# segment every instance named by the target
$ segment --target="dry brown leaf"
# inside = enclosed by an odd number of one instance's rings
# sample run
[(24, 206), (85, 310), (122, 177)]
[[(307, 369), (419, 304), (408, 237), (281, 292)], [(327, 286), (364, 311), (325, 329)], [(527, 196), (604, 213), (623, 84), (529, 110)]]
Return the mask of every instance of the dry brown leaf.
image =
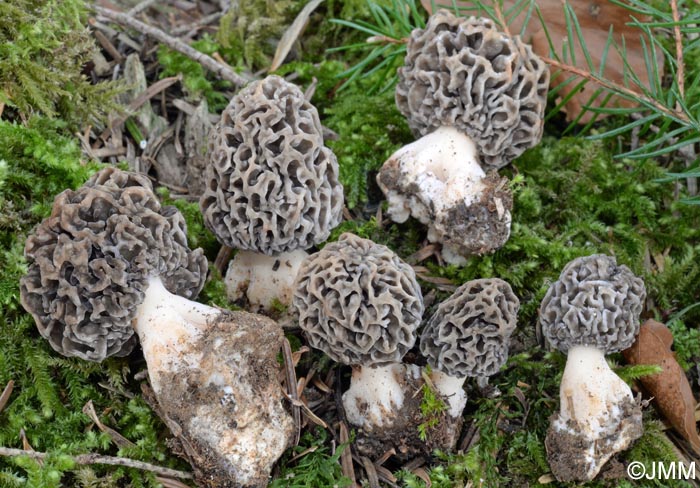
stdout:
[[(620, 85), (626, 85), (623, 71), (625, 65), (621, 56), (615, 48), (615, 44), (625, 47), (628, 70), (634, 72), (644, 86), (649, 87), (649, 81), (639, 29), (625, 24), (632, 21), (629, 10), (607, 1), (568, 0), (576, 15), (595, 70), (599, 68), (611, 25), (613, 29), (613, 43), (608, 50), (603, 77)], [(568, 47), (563, 54), (562, 49), (567, 38), (566, 19), (563, 0), (538, 0), (537, 4), (547, 25), (547, 29), (553, 45), (562, 61), (585, 71), (590, 71), (578, 39), (574, 39), (575, 61), (571, 59)], [(590, 99), (598, 88), (597, 84), (590, 82), (585, 85), (584, 89), (572, 97), (565, 106), (564, 110), (569, 121), (577, 119), (584, 106), (600, 107), (606, 96), (605, 90), (593, 100)], [(549, 42), (541, 21), (534, 11), (524, 33), (523, 40), (530, 43), (537, 54), (544, 57), (550, 57)], [(510, 33), (520, 33), (527, 13), (527, 8), (509, 24)], [(563, 72), (553, 72), (550, 83), (552, 89), (570, 78), (571, 74)], [(615, 96), (605, 106), (614, 107), (635, 107), (636, 103)], [(574, 80), (561, 88), (560, 97), (565, 97), (579, 82)], [(579, 118), (580, 124), (589, 122), (596, 115), (589, 111)], [(657, 50), (658, 70), (662, 74), (664, 58), (660, 50)], [(469, 1), (456, 1), (457, 7), (474, 8), (474, 3)], [(504, 0), (503, 6), (504, 12), (514, 5), (515, 0)], [(451, 8), (453, 2), (437, 1), (435, 5)], [(431, 13), (431, 0), (421, 0), (422, 5)], [(635, 92), (641, 91), (636, 87), (629, 85)]]
[(283, 63), (294, 43), (298, 39), (308, 22), (310, 16), (313, 12), (324, 0), (310, 0), (304, 7), (292, 23), (287, 29), (278, 44), (274, 58), (268, 70), (270, 72), (277, 70)]
[(696, 454), (700, 455), (700, 437), (696, 431), (695, 412), (696, 401), (684, 372), (677, 362), (671, 349), (673, 338), (671, 331), (663, 324), (653, 320), (648, 320), (641, 326), (639, 335), (635, 343), (628, 349), (622, 352), (625, 358), (630, 364), (659, 365), (663, 371), (658, 374), (641, 377), (640, 381), (649, 394), (654, 397), (656, 405), (662, 414), (674, 428), (678, 432), (689, 442)]

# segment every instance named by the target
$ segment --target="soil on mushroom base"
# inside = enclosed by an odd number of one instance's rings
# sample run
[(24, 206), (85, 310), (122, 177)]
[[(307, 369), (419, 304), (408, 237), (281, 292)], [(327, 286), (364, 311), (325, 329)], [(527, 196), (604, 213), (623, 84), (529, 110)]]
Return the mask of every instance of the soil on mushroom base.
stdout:
[[(283, 451), (291, 440), (292, 430), (291, 418), (283, 408), (276, 356), (281, 347), (282, 331), (278, 324), (263, 316), (241, 312), (223, 313), (208, 329), (194, 349), (201, 353), (199, 368), (185, 369), (165, 376), (161, 383), (169, 387), (161, 393), (160, 409), (166, 422), (174, 436), (178, 454), (187, 459), (196, 470), (195, 479), (202, 486), (214, 488), (250, 488), (267, 486), (271, 464), (276, 458), (271, 451)], [(236, 468), (213, 447), (218, 445), (228, 448), (238, 456), (250, 457), (249, 463), (257, 465), (249, 471), (258, 473), (241, 484)], [(193, 432), (197, 425), (197, 418), (213, 418), (221, 427), (203, 436), (202, 432)], [(254, 450), (258, 456), (249, 456), (238, 448), (248, 444), (248, 438), (259, 438)], [(269, 436), (268, 427), (279, 432), (278, 438), (266, 446), (262, 439)], [(222, 369), (221, 362), (229, 363), (230, 367)]]
[[(590, 459), (581, 459), (581, 454), (591, 447), (591, 441), (582, 435), (575, 435), (585, 430), (578, 422), (570, 420), (566, 424), (566, 430), (556, 431), (550, 427), (545, 442), (549, 462), (559, 481), (574, 481), (587, 479), (587, 474), (590, 468)], [(611, 454), (622, 450), (616, 445), (621, 437), (628, 439), (627, 445), (643, 435), (642, 417), (640, 399), (622, 403), (620, 416), (622, 420), (615, 431), (595, 442), (593, 454), (595, 458), (595, 463), (599, 464), (601, 459), (606, 459)], [(558, 413), (550, 416), (550, 424), (557, 419)], [(609, 472), (606, 477), (611, 477)]]
[[(384, 428), (377, 428), (369, 434), (362, 429), (358, 429), (355, 445), (359, 452), (371, 459), (379, 458), (391, 447), (396, 448), (396, 458), (402, 461), (407, 461), (419, 455), (429, 455), (436, 449), (448, 450), (455, 446), (462, 424), (462, 417), (453, 418), (445, 411), (435, 414), (436, 421), (434, 426), (427, 427), (425, 431), (426, 436), (425, 440), (421, 440), (419, 426), (429, 420), (421, 413), (421, 406), (423, 395), (424, 380), (420, 376), (416, 377), (409, 373), (397, 379), (405, 396), (403, 405), (392, 425)], [(368, 405), (360, 405), (360, 411), (367, 411)]]
[[(508, 185), (507, 178), (502, 177), (495, 171), (490, 171), (480, 182), (484, 187), (478, 204), (467, 205), (460, 203), (448, 211), (441, 227), (445, 229), (453, 229), (449, 232), (444, 232), (445, 236), (444, 245), (456, 248), (460, 255), (466, 256), (475, 254), (480, 255), (493, 250), (505, 243), (510, 235), (510, 220), (504, 221), (501, 215), (513, 208), (513, 197)], [(494, 213), (498, 218), (493, 218)]]

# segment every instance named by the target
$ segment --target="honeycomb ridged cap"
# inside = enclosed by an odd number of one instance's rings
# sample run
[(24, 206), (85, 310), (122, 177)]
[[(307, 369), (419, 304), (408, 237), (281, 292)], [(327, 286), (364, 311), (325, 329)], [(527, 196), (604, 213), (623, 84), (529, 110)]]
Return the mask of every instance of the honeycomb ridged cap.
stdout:
[(549, 68), (518, 36), (512, 37), (498, 31), (492, 20), (473, 17), (467, 18), (457, 17), (447, 10), (440, 10), (431, 16), (424, 29), (414, 29), (409, 39), (404, 66), (399, 69), (399, 82), (396, 89), (396, 102), (399, 109), (407, 118), (413, 132), (422, 136), (442, 126), (452, 126), (465, 133), (476, 142), (484, 169), (499, 169), (541, 140), (549, 81)]

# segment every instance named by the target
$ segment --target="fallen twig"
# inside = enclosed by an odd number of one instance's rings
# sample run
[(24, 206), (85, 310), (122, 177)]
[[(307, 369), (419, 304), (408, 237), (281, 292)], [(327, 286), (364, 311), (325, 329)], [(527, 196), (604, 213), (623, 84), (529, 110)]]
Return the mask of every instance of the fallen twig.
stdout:
[(105, 425), (100, 421), (93, 404), (92, 400), (90, 400), (82, 407), (82, 412), (88, 416), (101, 431), (108, 434), (112, 440), (119, 448), (130, 447), (134, 447), (135, 444), (115, 430)]
[(189, 33), (207, 25), (217, 20), (222, 16), (222, 12), (218, 11), (207, 16), (203, 17), (196, 21), (173, 29), (171, 32), (173, 36), (182, 36), (186, 34), (189, 36)]
[(340, 442), (346, 445), (340, 455), (341, 467), (343, 475), (352, 481), (351, 488), (357, 488), (357, 481), (354, 469), (350, 444), (349, 443), (349, 435), (348, 428), (344, 421), (341, 421), (339, 425), (339, 436)]
[(370, 459), (364, 456), (361, 456), (361, 463), (364, 468), (367, 475), (367, 480), (370, 488), (380, 488), (378, 475), (375, 466)]
[(142, 12), (146, 10), (156, 3), (159, 0), (144, 0), (126, 12), (126, 15), (132, 17), (137, 15)]
[[(121, 457), (107, 456), (91, 453), (74, 456), (70, 456), (75, 464), (80, 465), (101, 464), (117, 466), (122, 466), (152, 472), (163, 476), (182, 479), (193, 479), (192, 473), (185, 472), (159, 466), (148, 463)], [(13, 457), (24, 456), (36, 460), (43, 460), (49, 456), (49, 453), (4, 447), (0, 447), (0, 456), (9, 457)]]
[(226, 276), (226, 266), (230, 260), (233, 252), (233, 248), (226, 246), (222, 245), (218, 252), (214, 262), (215, 267), (219, 272), (221, 276)]
[(287, 28), (279, 42), (272, 63), (267, 72), (272, 72), (278, 69), (283, 63), (294, 43), (301, 34), (308, 21), (311, 14), (324, 0), (310, 0), (299, 13), (291, 25)]
[(250, 80), (249, 78), (236, 73), (228, 67), (218, 62), (211, 57), (193, 48), (182, 41), (167, 34), (163, 31), (157, 28), (144, 23), (123, 13), (97, 6), (92, 7), (99, 15), (119, 24), (136, 30), (142, 34), (152, 37), (172, 49), (183, 54), (193, 60), (199, 63), (208, 70), (211, 71), (221, 78), (230, 82), (239, 87), (247, 84)]
[(3, 391), (0, 395), (0, 413), (7, 404), (12, 393), (14, 386), (14, 381), (10, 380), (7, 384)]
[(638, 101), (651, 106), (669, 116), (675, 119), (687, 123), (691, 122), (685, 113), (671, 109), (654, 99), (648, 97), (642, 94), (637, 91), (607, 79), (594, 75), (590, 72), (548, 57), (540, 56), (541, 60), (553, 67), (570, 73), (598, 84), (611, 91), (626, 97), (631, 100)]
[(294, 402), (300, 402), (300, 400), (297, 389), (297, 383), (292, 354), (291, 346), (287, 338), (284, 336), (282, 344), (282, 349), (284, 364), (285, 380), (288, 394), (292, 399), (292, 411), (295, 427), (295, 437), (294, 446), (298, 445), (300, 439), (301, 429), (301, 416), (300, 407), (294, 404)]

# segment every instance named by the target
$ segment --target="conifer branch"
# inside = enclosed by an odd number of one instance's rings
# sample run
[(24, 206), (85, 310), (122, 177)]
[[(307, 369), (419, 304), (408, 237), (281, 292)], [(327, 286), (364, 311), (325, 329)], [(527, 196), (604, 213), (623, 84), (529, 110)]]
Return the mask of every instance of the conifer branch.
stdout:
[[(193, 479), (193, 474), (191, 473), (158, 466), (148, 463), (127, 458), (101, 455), (94, 453), (88, 453), (75, 456), (68, 456), (75, 464), (80, 465), (101, 464), (127, 467), (155, 473), (159, 475), (173, 478), (186, 479)], [(13, 457), (24, 456), (36, 460), (45, 460), (49, 455), (49, 453), (11, 448), (4, 447), (0, 447), (0, 456), (9, 457)]]
[(685, 113), (671, 109), (654, 99), (646, 96), (630, 88), (603, 77), (596, 76), (589, 71), (559, 61), (549, 57), (539, 56), (542, 61), (553, 67), (593, 82), (598, 84), (609, 90), (619, 94), (625, 97), (653, 107), (668, 116), (686, 123), (690, 123), (690, 120)]

